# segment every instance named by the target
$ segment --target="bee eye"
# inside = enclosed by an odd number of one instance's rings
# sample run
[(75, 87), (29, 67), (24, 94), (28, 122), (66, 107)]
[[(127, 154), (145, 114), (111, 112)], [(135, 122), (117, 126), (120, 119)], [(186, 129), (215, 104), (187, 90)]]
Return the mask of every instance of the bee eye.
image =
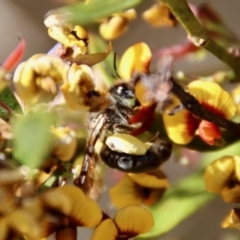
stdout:
[(125, 83), (121, 83), (123, 84), (119, 84), (114, 86), (110, 89), (110, 93), (111, 93), (118, 96), (122, 98), (129, 99), (135, 98), (135, 95), (134, 88), (129, 85)]

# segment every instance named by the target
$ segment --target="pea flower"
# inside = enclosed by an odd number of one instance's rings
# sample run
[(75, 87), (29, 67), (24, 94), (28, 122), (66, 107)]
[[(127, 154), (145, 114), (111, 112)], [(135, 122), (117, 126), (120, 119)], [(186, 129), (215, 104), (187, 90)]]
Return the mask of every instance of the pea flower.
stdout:
[[(174, 114), (169, 114), (172, 110), (181, 104), (179, 100), (175, 96), (172, 99), (172, 104), (168, 105), (164, 110), (163, 117), (165, 127), (168, 135), (170, 139), (174, 142), (178, 144), (186, 144), (190, 142), (194, 137), (196, 133), (207, 143), (211, 145), (222, 145), (223, 141), (221, 138), (221, 132), (219, 127), (212, 123), (202, 119), (200, 119), (194, 115), (189, 111), (185, 109), (181, 110)], [(224, 90), (216, 83), (212, 82), (208, 82), (200, 80), (192, 81), (188, 86), (188, 92), (191, 94), (206, 108), (217, 115), (227, 119), (231, 119), (235, 114), (236, 110), (236, 106), (231, 96), (228, 92)]]
[(70, 161), (75, 153), (77, 146), (77, 140), (75, 132), (68, 127), (62, 127), (54, 128), (53, 126), (52, 131), (52, 132), (55, 138), (53, 150), (53, 154), (58, 157), (58, 159), (62, 160), (63, 161)]
[(62, 58), (71, 63), (84, 64), (89, 66), (93, 65), (102, 61), (109, 55), (112, 49), (111, 43), (109, 43), (106, 50), (102, 52), (87, 54), (89, 39), (87, 31), (79, 25), (73, 25), (65, 20), (65, 16), (61, 14), (48, 15), (44, 22), (48, 29), (48, 33), (50, 37), (58, 41), (54, 48), (49, 51), (49, 54)]
[(109, 17), (103, 20), (104, 21), (100, 24), (99, 31), (99, 32), (104, 39), (109, 40), (113, 40), (117, 38), (123, 34), (127, 29), (128, 25), (130, 21), (136, 18), (136, 13), (135, 9), (130, 9), (128, 10), (120, 13), (116, 13)]
[(63, 239), (62, 236), (68, 235), (68, 239), (72, 239), (75, 240), (77, 235), (77, 226), (82, 226), (90, 228), (94, 228), (101, 222), (102, 218), (102, 212), (97, 203), (85, 195), (82, 190), (72, 185), (64, 185), (64, 186), (45, 192), (40, 198), (46, 213), (46, 222), (44, 236), (45, 237), (55, 232), (56, 234), (56, 239)]
[[(141, 76), (141, 74), (145, 74), (149, 73), (149, 68), (152, 58), (152, 54), (150, 49), (147, 44), (143, 43), (144, 42), (140, 42), (133, 45), (126, 50), (120, 60), (119, 67), (119, 73), (121, 77), (124, 81), (129, 81), (136, 77)], [(143, 85), (141, 81), (136, 81), (135, 86), (135, 94), (137, 99), (141, 105), (134, 116), (129, 119), (129, 123), (135, 123), (141, 121), (143, 126), (130, 134), (137, 135), (142, 133), (147, 130), (153, 121), (156, 107), (155, 101), (153, 99), (145, 98), (146, 89), (144, 85)]]
[(235, 209), (231, 209), (229, 213), (222, 223), (222, 227), (225, 228), (231, 228), (240, 229), (240, 209), (238, 208), (233, 208)]
[(151, 25), (155, 27), (168, 26), (172, 27), (177, 25), (177, 21), (174, 16), (168, 8), (167, 6), (160, 2), (158, 2), (145, 11), (144, 11), (142, 16), (144, 20), (151, 24)]
[(47, 102), (52, 99), (56, 96), (58, 92), (58, 88), (57, 86), (63, 82), (63, 80), (67, 78), (67, 74), (69, 67), (69, 65), (59, 58), (54, 56), (50, 56), (45, 54), (39, 54), (35, 55), (25, 62), (21, 63), (17, 68), (14, 74), (13, 79), (16, 92), (21, 101), (27, 106), (41, 102)]
[(75, 56), (81, 54), (86, 54), (88, 42), (89, 42), (88, 35), (85, 29), (78, 25), (74, 26), (66, 21), (62, 14), (54, 14), (49, 16), (45, 19), (44, 23), (48, 28), (48, 32), (49, 36), (62, 44), (62, 45), (66, 52), (68, 48), (72, 49), (73, 53), (72, 51), (73, 56)]
[(162, 197), (164, 193), (169, 187), (168, 181), (163, 173), (159, 169), (159, 171), (151, 173), (133, 174), (126, 174), (122, 180), (116, 185), (109, 190), (111, 201), (115, 207), (120, 208), (131, 205), (143, 204), (149, 206), (150, 206), (157, 202)]
[(239, 203), (240, 201), (240, 157), (238, 156), (224, 156), (221, 158), (216, 160), (209, 165), (206, 169), (204, 175), (204, 179), (206, 187), (206, 189), (210, 192), (220, 194), (225, 201), (228, 202), (235, 202)]
[(141, 234), (145, 233), (151, 230), (154, 225), (154, 221), (152, 215), (148, 210), (143, 207), (132, 205), (134, 206), (129, 206), (119, 210), (118, 211), (113, 219), (108, 218), (102, 221), (97, 227), (94, 231), (93, 235), (91, 240), (101, 240), (106, 239), (110, 240), (125, 239), (129, 239)]

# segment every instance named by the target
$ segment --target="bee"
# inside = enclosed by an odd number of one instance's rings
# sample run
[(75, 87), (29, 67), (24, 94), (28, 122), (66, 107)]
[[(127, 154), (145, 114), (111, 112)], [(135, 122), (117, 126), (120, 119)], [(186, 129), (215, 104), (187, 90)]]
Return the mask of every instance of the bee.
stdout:
[(94, 171), (96, 162), (95, 157), (95, 146), (98, 140), (102, 143), (102, 146), (99, 155), (103, 162), (111, 168), (117, 169), (117, 170), (130, 173), (143, 173), (157, 169), (160, 165), (170, 157), (172, 148), (172, 144), (156, 137), (149, 142), (150, 146), (146, 151), (140, 154), (130, 152), (125, 149), (118, 149), (122, 146), (117, 146), (113, 147), (113, 143), (109, 143), (108, 138), (117, 134), (131, 134), (134, 132), (138, 132), (144, 127), (144, 123), (141, 118), (137, 120), (137, 122), (130, 123), (130, 120), (137, 115), (140, 104), (136, 98), (135, 93), (135, 87), (133, 82), (124, 83), (119, 83), (111, 87), (109, 90), (110, 105), (102, 111), (91, 113), (90, 114), (88, 122), (89, 135), (88, 135), (84, 158), (81, 171), (79, 176), (76, 180), (76, 184), (84, 190), (87, 194), (89, 192), (94, 183)]

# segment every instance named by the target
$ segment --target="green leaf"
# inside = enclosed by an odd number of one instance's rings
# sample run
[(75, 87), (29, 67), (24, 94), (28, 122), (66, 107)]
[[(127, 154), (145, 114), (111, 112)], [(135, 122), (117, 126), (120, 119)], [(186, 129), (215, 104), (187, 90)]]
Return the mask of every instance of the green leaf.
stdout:
[(59, 11), (65, 14), (71, 13), (71, 17), (70, 21), (74, 24), (80, 24), (81, 26), (85, 26), (93, 23), (97, 20), (108, 16), (114, 13), (120, 12), (126, 10), (135, 6), (141, 3), (144, 0), (94, 0), (86, 4), (82, 2), (81, 2), (63, 7), (56, 10), (51, 11), (48, 15), (53, 14), (57, 11), (58, 12)]
[(14, 139), (14, 156), (21, 164), (26, 165), (32, 168), (38, 167), (45, 159), (49, 153), (51, 149), (51, 137), (50, 128), (54, 123), (55, 119), (55, 115), (50, 113), (40, 111), (38, 112), (30, 113), (27, 115), (16, 118), (13, 124), (13, 129), (15, 138)]
[[(18, 102), (12, 92), (9, 88), (5, 88), (0, 94), (0, 102), (2, 102), (6, 105), (13, 110), (16, 110), (21, 107), (20, 106)], [(0, 118), (5, 118), (8, 114), (8, 113), (4, 108), (0, 107)]]
[(150, 210), (152, 213), (155, 220), (155, 224), (153, 229), (149, 232), (145, 234), (139, 236), (138, 239), (147, 238), (151, 238), (165, 234), (184, 220), (192, 214), (202, 206), (213, 199), (215, 195), (207, 193), (205, 187), (202, 176), (202, 172), (200, 172), (189, 176), (182, 180), (175, 186), (166, 193), (159, 203), (151, 207)]

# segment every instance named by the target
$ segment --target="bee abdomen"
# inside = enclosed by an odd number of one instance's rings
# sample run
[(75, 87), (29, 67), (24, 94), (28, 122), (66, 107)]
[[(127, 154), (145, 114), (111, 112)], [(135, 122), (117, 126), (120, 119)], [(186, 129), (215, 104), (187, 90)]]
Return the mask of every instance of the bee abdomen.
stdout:
[(155, 142), (151, 148), (143, 155), (135, 155), (122, 152), (115, 151), (110, 149), (107, 145), (104, 145), (100, 152), (100, 156), (106, 165), (112, 168), (118, 169), (119, 171), (131, 173), (142, 173), (151, 171), (156, 169), (162, 164), (170, 157), (172, 148), (172, 144), (161, 140), (158, 140), (161, 142)]

